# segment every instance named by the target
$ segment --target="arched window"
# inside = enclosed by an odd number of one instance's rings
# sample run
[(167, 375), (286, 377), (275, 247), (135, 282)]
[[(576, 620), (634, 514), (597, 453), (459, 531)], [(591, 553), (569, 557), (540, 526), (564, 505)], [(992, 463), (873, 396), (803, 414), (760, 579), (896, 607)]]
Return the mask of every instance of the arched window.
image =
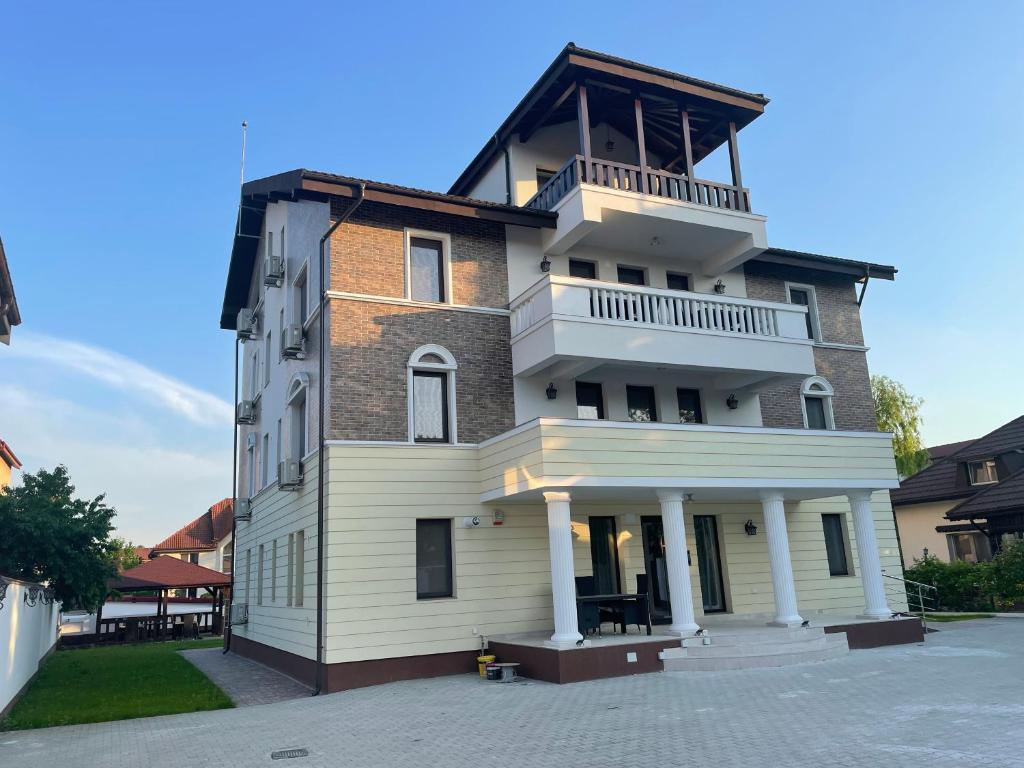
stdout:
[(832, 406), (833, 388), (826, 379), (820, 376), (813, 376), (804, 380), (801, 389), (801, 401), (805, 428), (823, 430), (834, 430), (835, 426)]
[(289, 460), (302, 461), (308, 450), (308, 402), (309, 378), (307, 373), (299, 373), (294, 376), (289, 384), (286, 397), (288, 438), (287, 450), (281, 451), (282, 455)]
[(419, 347), (410, 357), (408, 363), (408, 420), (409, 438), (411, 442), (440, 443), (456, 443), (455, 373), (458, 365), (449, 351), (437, 345), (430, 344)]

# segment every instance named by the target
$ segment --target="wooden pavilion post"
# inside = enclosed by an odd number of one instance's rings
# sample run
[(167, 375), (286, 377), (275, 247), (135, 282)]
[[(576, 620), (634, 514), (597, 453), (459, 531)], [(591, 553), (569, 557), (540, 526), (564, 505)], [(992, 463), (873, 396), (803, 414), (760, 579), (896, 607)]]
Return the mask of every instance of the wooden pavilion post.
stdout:
[(746, 211), (747, 207), (744, 200), (743, 185), (741, 176), (739, 155), (736, 126), (734, 122), (730, 122), (728, 128), (728, 141), (732, 179), (732, 183), (735, 193), (736, 209)]
[(641, 184), (640, 191), (646, 194), (650, 192), (650, 188), (647, 170), (647, 163), (642, 104), (639, 93), (636, 93), (634, 99), (634, 107), (637, 137), (638, 165), (640, 169), (640, 178)]
[(577, 86), (577, 106), (580, 143), (580, 151), (584, 158), (584, 172), (579, 180), (581, 182), (593, 182), (590, 178), (592, 157), (590, 133), (590, 120), (586, 85), (580, 82)]
[(166, 606), (164, 595), (165, 595), (165, 591), (162, 587), (158, 592), (157, 617), (157, 630), (156, 635), (157, 639), (162, 640), (164, 636), (166, 620), (164, 613)]
[(96, 611), (94, 632), (95, 638), (95, 642), (102, 642), (101, 630), (101, 626), (103, 605), (105, 601), (105, 595), (99, 604)]
[(681, 137), (683, 148), (683, 157), (685, 164), (685, 172), (687, 179), (687, 194), (689, 202), (694, 203), (698, 202), (694, 174), (694, 167), (688, 111), (684, 109), (680, 112), (681, 126)]

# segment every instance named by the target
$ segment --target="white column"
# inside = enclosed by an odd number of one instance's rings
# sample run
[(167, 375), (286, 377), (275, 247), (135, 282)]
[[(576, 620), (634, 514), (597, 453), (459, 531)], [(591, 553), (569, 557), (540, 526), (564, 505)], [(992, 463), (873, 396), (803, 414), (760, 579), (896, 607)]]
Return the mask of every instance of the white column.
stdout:
[(785, 514), (783, 493), (777, 492), (765, 492), (761, 497), (763, 509), (764, 525), (768, 543), (770, 566), (776, 610), (775, 617), (771, 624), (779, 626), (799, 626), (803, 620), (798, 611)]
[(668, 631), (682, 635), (691, 635), (699, 629), (694, 617), (694, 609), (687, 551), (687, 543), (682, 496), (682, 492), (677, 490), (658, 490), (657, 495), (660, 502), (666, 553), (666, 567), (668, 576), (672, 621)]
[(887, 603), (884, 587), (874, 521), (870, 505), (871, 491), (867, 490), (847, 493), (852, 512), (859, 558), (860, 573), (865, 599), (864, 618), (889, 619), (892, 613)]
[(547, 503), (554, 617), (555, 631), (551, 638), (551, 643), (560, 646), (570, 646), (582, 639), (578, 626), (570, 515), (570, 494), (566, 492), (544, 492), (544, 498)]

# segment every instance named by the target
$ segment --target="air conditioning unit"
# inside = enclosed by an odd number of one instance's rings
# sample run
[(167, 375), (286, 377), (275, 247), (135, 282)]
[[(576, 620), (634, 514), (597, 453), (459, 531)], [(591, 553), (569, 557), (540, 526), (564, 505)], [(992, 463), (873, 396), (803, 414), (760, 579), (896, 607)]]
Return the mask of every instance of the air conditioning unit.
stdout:
[(231, 603), (229, 621), (230, 626), (244, 625), (248, 623), (248, 605), (244, 603)]
[(257, 419), (257, 407), (255, 401), (251, 400), (241, 400), (236, 407), (236, 423), (240, 425), (250, 425), (255, 423)]
[(284, 276), (284, 264), (283, 259), (279, 256), (270, 255), (265, 258), (264, 281), (264, 285), (269, 286), (278, 286), (282, 283)]
[(302, 483), (301, 464), (299, 461), (286, 459), (279, 463), (278, 472), (278, 484), (280, 489), (291, 489), (299, 487)]
[(304, 338), (302, 326), (298, 324), (291, 324), (284, 327), (281, 341), (282, 347), (282, 356), (286, 358), (301, 358), (304, 348)]
[(252, 309), (247, 308), (243, 308), (238, 312), (236, 325), (237, 333), (237, 337), (243, 341), (255, 338), (257, 334), (257, 318)]
[(233, 511), (234, 509), (234, 517), (236, 521), (247, 521), (251, 519), (252, 514), (249, 500), (244, 498), (236, 498), (234, 501)]

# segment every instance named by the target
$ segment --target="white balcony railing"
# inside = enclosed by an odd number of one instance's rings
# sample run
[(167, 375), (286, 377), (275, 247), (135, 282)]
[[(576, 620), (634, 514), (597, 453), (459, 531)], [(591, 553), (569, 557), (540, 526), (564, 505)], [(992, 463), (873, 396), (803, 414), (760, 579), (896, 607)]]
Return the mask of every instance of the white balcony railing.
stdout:
[(511, 303), (511, 331), (514, 338), (548, 316), (579, 317), (618, 324), (627, 323), (677, 330), (779, 338), (806, 339), (806, 310), (804, 306), (739, 298), (627, 285), (553, 275), (549, 275)]

